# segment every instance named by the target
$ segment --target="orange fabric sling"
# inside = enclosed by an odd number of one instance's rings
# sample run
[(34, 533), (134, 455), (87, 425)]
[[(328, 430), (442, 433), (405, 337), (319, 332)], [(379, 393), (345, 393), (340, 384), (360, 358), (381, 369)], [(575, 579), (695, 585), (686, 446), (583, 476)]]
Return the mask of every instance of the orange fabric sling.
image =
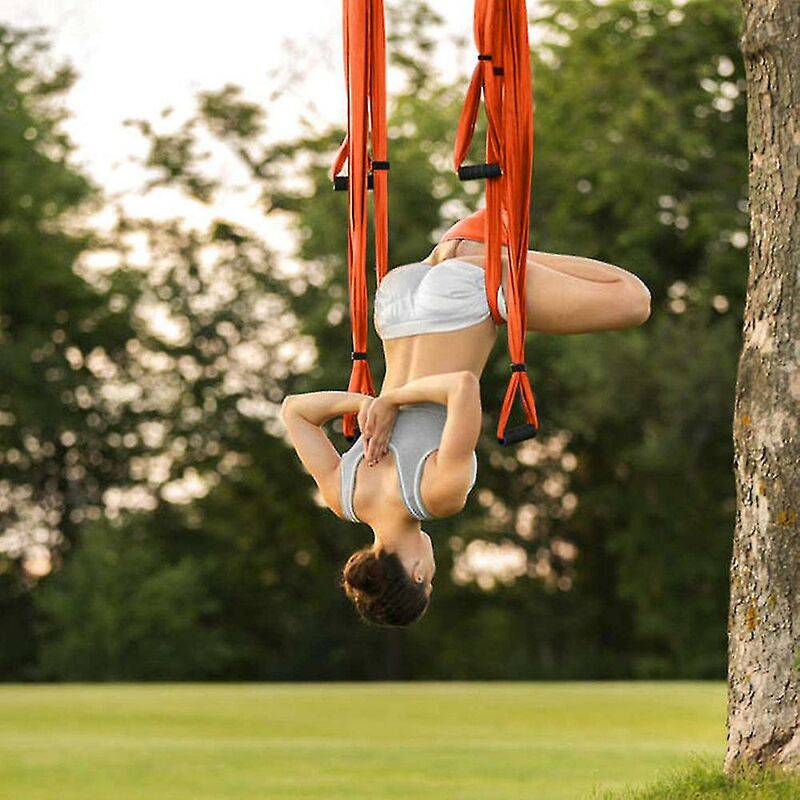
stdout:
[[(486, 206), (480, 239), (486, 243), (486, 296), (495, 323), (502, 324), (496, 298), (501, 279), (501, 238), (509, 247), (509, 285), (506, 300), (508, 315), (508, 342), (512, 371), (498, 422), (497, 439), (504, 445), (534, 436), (539, 425), (525, 361), (526, 306), (525, 299), (533, 141), (532, 97), (526, 0), (474, 0), (474, 33), (479, 55), (459, 121), (453, 161), (461, 179), (486, 178)], [(385, 79), (385, 34), (383, 0), (343, 0), (344, 65), (348, 104), (347, 134), (337, 153), (330, 174), (335, 189), (348, 189), (348, 273), (353, 350), (353, 363), (348, 390), (374, 395), (375, 391), (367, 359), (368, 297), (366, 280), (367, 190), (373, 188), (377, 281), (379, 285), (388, 270), (388, 176)], [(461, 166), (471, 144), (482, 94), (487, 115), (486, 164), (473, 167)], [(510, 412), (518, 391), (521, 395), (528, 424), (508, 430)], [(355, 436), (356, 417), (355, 413), (344, 416), (343, 432), (350, 440)], [(336, 174), (348, 160), (348, 177)], [(373, 159), (369, 156), (370, 119)]]
[[(509, 247), (509, 282), (506, 303), (508, 314), (508, 346), (511, 359), (511, 374), (498, 421), (497, 438), (503, 444), (511, 444), (534, 436), (538, 429), (538, 419), (525, 359), (527, 254), (529, 242), (529, 224), (533, 147), (533, 116), (527, 8), (525, 0), (475, 0), (474, 31), (478, 58), (459, 121), (454, 150), (454, 165), (462, 180), (478, 177), (486, 178), (486, 208), (454, 225), (442, 238), (457, 238), (458, 232), (478, 227), (476, 215), (483, 215), (483, 233), (480, 239), (486, 243), (485, 267), (487, 300), (495, 322), (502, 325), (496, 299), (501, 279), (500, 238)], [(472, 141), (482, 90), (487, 119), (486, 164), (473, 167), (461, 166)], [(521, 397), (527, 424), (508, 430), (509, 415), (518, 392)]]
[[(388, 178), (386, 104), (386, 56), (383, 0), (343, 0), (343, 48), (345, 79), (348, 103), (347, 133), (337, 153), (329, 176), (334, 182), (334, 189), (348, 189), (348, 278), (353, 351), (348, 391), (376, 395), (367, 357), (368, 321), (368, 297), (366, 277), (367, 243), (367, 191), (373, 188), (373, 201), (377, 283), (381, 282), (388, 270)], [(354, 438), (356, 430), (356, 413), (351, 413), (343, 417), (343, 433), (349, 439)], [(348, 160), (348, 175), (344, 180), (336, 174)], [(368, 142), (371, 137), (372, 157), (368, 152)]]

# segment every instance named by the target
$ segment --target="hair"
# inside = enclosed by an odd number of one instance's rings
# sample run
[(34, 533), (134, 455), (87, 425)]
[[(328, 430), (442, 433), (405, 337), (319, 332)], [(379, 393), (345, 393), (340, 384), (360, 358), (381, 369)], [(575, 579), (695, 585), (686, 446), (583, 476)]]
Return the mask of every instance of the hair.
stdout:
[(377, 551), (370, 548), (363, 548), (351, 554), (341, 571), (341, 585), (363, 621), (369, 624), (381, 626), (407, 626), (421, 618), (427, 609), (429, 601), (424, 585), (411, 579), (398, 555), (381, 548)]

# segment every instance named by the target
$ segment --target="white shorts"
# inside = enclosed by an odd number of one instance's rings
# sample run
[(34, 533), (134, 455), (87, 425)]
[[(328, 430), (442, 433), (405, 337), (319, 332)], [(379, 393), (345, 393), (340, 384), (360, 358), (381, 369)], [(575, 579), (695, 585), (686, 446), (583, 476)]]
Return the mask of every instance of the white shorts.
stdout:
[[(486, 293), (484, 269), (472, 263), (455, 259), (446, 259), (438, 264), (414, 263), (391, 269), (378, 287), (374, 303), (374, 324), (379, 337), (384, 340), (413, 335), (453, 331), (479, 324), (491, 315)], [(508, 318), (502, 287), (498, 287), (497, 299), (498, 309), (504, 320)]]

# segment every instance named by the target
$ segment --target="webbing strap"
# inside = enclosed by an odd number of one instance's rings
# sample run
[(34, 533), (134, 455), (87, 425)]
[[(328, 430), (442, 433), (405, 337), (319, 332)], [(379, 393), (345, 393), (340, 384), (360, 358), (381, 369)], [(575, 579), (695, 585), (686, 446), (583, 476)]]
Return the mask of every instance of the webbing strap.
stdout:
[[(368, 176), (372, 173), (376, 273), (379, 284), (388, 271), (388, 168), (386, 104), (386, 50), (383, 0), (343, 0), (343, 48), (345, 79), (348, 104), (347, 133), (336, 155), (329, 176), (334, 181), (344, 162), (348, 160), (348, 278), (353, 352), (360, 356), (353, 359), (348, 391), (376, 395), (366, 353), (367, 349), (369, 312), (366, 273)], [(356, 428), (356, 413), (343, 417), (343, 434), (352, 439)], [(371, 141), (372, 155), (367, 150)]]
[[(533, 115), (527, 7), (525, 0), (475, 0), (474, 31), (478, 57), (459, 120), (454, 149), (454, 169), (458, 171), (471, 146), (482, 93), (487, 117), (486, 163), (500, 163), (501, 176), (486, 180), (485, 259), (487, 300), (494, 319), (498, 322), (497, 294), (501, 279), (501, 209), (506, 211), (509, 258), (509, 277), (506, 297), (508, 350), (514, 365), (525, 363), (527, 253), (529, 244), (529, 224), (533, 147)], [(512, 369), (498, 421), (497, 439), (505, 444), (535, 435), (538, 425), (534, 396), (526, 369)], [(512, 405), (519, 392), (528, 424), (526, 432), (508, 436), (507, 427)]]

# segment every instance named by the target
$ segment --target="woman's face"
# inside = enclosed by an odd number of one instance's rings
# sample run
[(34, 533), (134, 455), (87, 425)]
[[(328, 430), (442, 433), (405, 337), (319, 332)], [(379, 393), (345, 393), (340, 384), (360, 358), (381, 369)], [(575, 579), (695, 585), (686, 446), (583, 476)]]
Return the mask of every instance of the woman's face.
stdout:
[(436, 567), (432, 541), (429, 535), (425, 532), (421, 530), (421, 535), (425, 543), (426, 553), (422, 566), (425, 572), (423, 579), (426, 585), (426, 590), (429, 596), (431, 594)]

